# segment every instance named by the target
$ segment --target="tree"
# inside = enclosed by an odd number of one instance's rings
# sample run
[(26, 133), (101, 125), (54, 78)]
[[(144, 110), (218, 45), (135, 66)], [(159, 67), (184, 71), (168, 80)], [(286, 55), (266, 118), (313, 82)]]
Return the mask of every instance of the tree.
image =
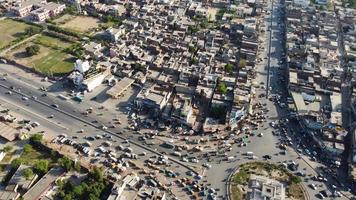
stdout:
[(103, 180), (103, 175), (100, 169), (101, 168), (95, 167), (91, 172), (90, 170), (88, 177), (89, 175), (89, 178), (98, 182), (102, 182)]
[(233, 70), (233, 65), (229, 63), (225, 65), (225, 71), (229, 73), (231, 73)]
[(75, 186), (73, 190), (73, 192), (74, 196), (78, 198), (82, 196), (85, 190), (84, 189), (82, 185), (80, 184), (76, 186)]
[(22, 164), (22, 160), (18, 158), (17, 158), (13, 160), (12, 159), (11, 166), (12, 169), (16, 169)]
[(45, 175), (43, 174), (47, 173), (49, 165), (48, 161), (46, 160), (40, 160), (36, 162), (34, 168), (37, 173), (40, 174)]
[(193, 34), (193, 33), (197, 33), (199, 30), (197, 26), (190, 26), (192, 25), (188, 26), (188, 33)]
[(3, 149), (3, 151), (7, 152), (7, 153), (12, 151), (13, 147), (13, 146), (6, 145)]
[(296, 176), (292, 176), (291, 181), (293, 183), (297, 184), (302, 182), (302, 179), (300, 177)]
[(72, 170), (73, 166), (73, 161), (68, 158), (69, 157), (64, 156), (63, 158), (59, 159), (59, 162), (60, 166), (61, 166), (68, 172)]
[(23, 151), (26, 153), (28, 153), (32, 151), (32, 146), (29, 144), (25, 144), (23, 148)]
[(196, 57), (192, 57), (194, 58), (191, 58), (191, 64), (194, 65), (198, 64), (199, 63), (197, 58)]
[(245, 67), (246, 65), (246, 60), (245, 59), (241, 59), (240, 58), (239, 63), (238, 65), (240, 69)]
[(197, 51), (197, 47), (192, 44), (188, 46), (189, 52), (192, 53), (196, 52)]
[(42, 29), (39, 27), (33, 26), (31, 26), (25, 29), (26, 36), (27, 35), (31, 36), (33, 35), (41, 33)]
[(42, 141), (43, 135), (41, 134), (35, 134), (31, 136), (30, 139), (31, 142), (38, 142)]
[(133, 69), (137, 71), (144, 71), (145, 70), (145, 66), (139, 63), (136, 63), (132, 65)]
[(222, 94), (226, 94), (227, 92), (227, 88), (225, 84), (226, 83), (220, 82), (218, 85), (218, 92)]
[(221, 105), (214, 105), (216, 106), (212, 106), (211, 112), (211, 116), (215, 118), (224, 118), (226, 113), (226, 109), (225, 106)]
[(81, 164), (80, 161), (76, 161), (75, 165), (74, 166), (75, 170), (78, 172), (80, 172), (81, 168)]
[(40, 46), (35, 44), (36, 45), (32, 45), (25, 48), (27, 49), (25, 49), (28, 56), (30, 56), (37, 55), (40, 49)]
[(27, 181), (28, 180), (32, 177), (33, 177), (33, 172), (31, 168), (28, 168), (24, 170), (23, 173), (23, 174)]

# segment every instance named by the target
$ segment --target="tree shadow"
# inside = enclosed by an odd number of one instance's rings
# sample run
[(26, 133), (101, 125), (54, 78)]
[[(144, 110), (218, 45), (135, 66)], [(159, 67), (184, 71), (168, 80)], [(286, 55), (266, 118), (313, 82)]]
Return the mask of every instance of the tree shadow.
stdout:
[(20, 51), (22, 52), (18, 52), (12, 55), (17, 59), (21, 59), (25, 58), (30, 57), (26, 52), (27, 51)]

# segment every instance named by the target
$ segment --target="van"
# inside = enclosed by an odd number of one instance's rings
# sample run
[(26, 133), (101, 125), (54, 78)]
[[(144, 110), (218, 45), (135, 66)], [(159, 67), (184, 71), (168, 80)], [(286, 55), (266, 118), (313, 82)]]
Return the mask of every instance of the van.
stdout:
[(227, 161), (232, 161), (234, 158), (234, 156), (229, 156), (228, 158), (227, 156)]
[(246, 152), (245, 155), (248, 156), (253, 156), (255, 154), (252, 152)]

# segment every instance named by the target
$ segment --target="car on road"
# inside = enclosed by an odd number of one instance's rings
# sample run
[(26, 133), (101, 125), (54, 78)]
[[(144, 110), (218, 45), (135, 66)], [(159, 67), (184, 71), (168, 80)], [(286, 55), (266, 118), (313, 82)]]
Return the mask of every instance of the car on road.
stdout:
[(29, 100), (27, 97), (22, 97), (22, 100), (26, 101)]
[(13, 93), (10, 91), (8, 91), (5, 93), (11, 95)]
[(270, 155), (264, 155), (263, 158), (267, 160), (268, 158), (268, 160), (272, 159), (272, 156)]
[(56, 104), (52, 104), (51, 106), (55, 108), (59, 108), (60, 107)]
[(317, 190), (317, 186), (316, 185), (312, 183), (313, 184), (309, 184), (309, 187), (313, 189), (313, 190)]

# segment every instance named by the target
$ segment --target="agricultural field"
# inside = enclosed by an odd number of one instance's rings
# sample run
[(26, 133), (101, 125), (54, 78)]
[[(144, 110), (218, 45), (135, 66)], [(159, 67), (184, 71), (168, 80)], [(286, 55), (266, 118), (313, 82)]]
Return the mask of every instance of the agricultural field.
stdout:
[(30, 27), (32, 26), (25, 23), (18, 22), (10, 19), (3, 19), (5, 20), (0, 20), (0, 49), (11, 43), (13, 41), (20, 37), (24, 36), (24, 35), (26, 28)]
[[(9, 59), (16, 60), (17, 63), (33, 68), (37, 71), (45, 75), (51, 76), (52, 75), (61, 75), (65, 74), (69, 72), (73, 69), (73, 65), (75, 58), (63, 50), (68, 47), (72, 44), (61, 40), (56, 38), (43, 35), (40, 35), (34, 39), (18, 47), (7, 53), (7, 56)], [(39, 52), (35, 55), (29, 57), (26, 52), (26, 47), (30, 46), (35, 44), (38, 45), (40, 48)]]
[(99, 27), (99, 24), (102, 24), (99, 19), (93, 17), (85, 16), (77, 16), (69, 15), (65, 15), (61, 17), (55, 20), (54, 19), (55, 24), (60, 26), (60, 27), (72, 30), (77, 31), (81, 33), (87, 33), (91, 31), (91, 30)]

